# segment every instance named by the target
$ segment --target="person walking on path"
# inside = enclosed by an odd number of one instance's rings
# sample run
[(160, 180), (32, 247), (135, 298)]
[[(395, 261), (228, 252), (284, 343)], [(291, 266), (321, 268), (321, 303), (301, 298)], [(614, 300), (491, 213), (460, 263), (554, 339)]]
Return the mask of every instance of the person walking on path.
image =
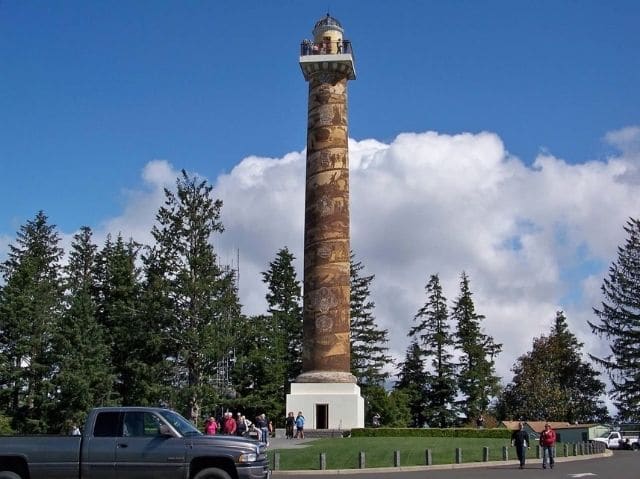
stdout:
[(524, 468), (526, 457), (526, 449), (529, 444), (529, 437), (527, 432), (523, 428), (523, 424), (521, 421), (518, 426), (518, 429), (513, 432), (511, 438), (511, 442), (512, 446), (515, 446), (518, 459), (520, 463), (520, 469)]
[(549, 423), (545, 423), (544, 429), (540, 435), (540, 444), (542, 448), (543, 458), (542, 466), (545, 470), (548, 462), (551, 469), (553, 469), (554, 465), (556, 434), (554, 430), (550, 427)]
[(289, 439), (293, 439), (294, 435), (295, 418), (293, 412), (289, 412), (285, 422), (286, 430), (286, 438)]
[(296, 428), (296, 432), (295, 437), (297, 438), (304, 439), (304, 427), (305, 419), (301, 411), (299, 411), (297, 416), (295, 419)]
[(256, 417), (255, 423), (260, 432), (260, 441), (268, 445), (269, 445), (268, 431), (269, 423), (264, 413)]

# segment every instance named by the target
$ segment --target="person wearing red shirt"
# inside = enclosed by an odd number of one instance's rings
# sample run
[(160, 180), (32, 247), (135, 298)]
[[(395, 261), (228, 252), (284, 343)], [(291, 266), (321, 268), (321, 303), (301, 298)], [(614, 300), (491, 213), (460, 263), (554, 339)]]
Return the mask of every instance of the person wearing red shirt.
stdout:
[(556, 434), (554, 430), (550, 426), (548, 423), (545, 423), (544, 429), (540, 435), (539, 441), (542, 448), (543, 456), (543, 461), (542, 466), (545, 470), (547, 466), (547, 457), (551, 469), (554, 467), (555, 446), (556, 440)]
[(225, 417), (223, 427), (224, 434), (229, 435), (235, 435), (237, 426), (236, 422), (231, 412), (227, 412), (226, 414), (225, 412)]

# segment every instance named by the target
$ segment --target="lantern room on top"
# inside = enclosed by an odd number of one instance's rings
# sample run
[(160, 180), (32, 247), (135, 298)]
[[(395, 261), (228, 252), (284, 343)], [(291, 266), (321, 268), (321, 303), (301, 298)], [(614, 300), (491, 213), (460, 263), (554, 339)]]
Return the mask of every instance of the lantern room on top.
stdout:
[(316, 23), (312, 32), (313, 40), (303, 40), (301, 44), (300, 64), (304, 77), (308, 81), (313, 74), (319, 72), (328, 72), (341, 73), (350, 80), (355, 80), (355, 70), (351, 43), (343, 37), (344, 30), (339, 21), (328, 14)]

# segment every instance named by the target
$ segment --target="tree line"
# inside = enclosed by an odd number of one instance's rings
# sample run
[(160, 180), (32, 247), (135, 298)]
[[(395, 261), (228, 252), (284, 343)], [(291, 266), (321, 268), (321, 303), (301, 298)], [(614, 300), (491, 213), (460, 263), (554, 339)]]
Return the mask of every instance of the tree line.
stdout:
[[(278, 422), (284, 417), (285, 396), (302, 367), (302, 288), (293, 265), (295, 258), (284, 246), (261, 275), (267, 289), (265, 315), (244, 316), (238, 295), (236, 271), (230, 265), (222, 265), (213, 246), (213, 237), (225, 231), (220, 219), (222, 202), (212, 198), (212, 185), (183, 171), (173, 190), (165, 189), (165, 201), (156, 214), (151, 246), (118, 236), (108, 236), (101, 246), (94, 244), (92, 229), (83, 226), (74, 237), (66, 257), (60, 245), (60, 236), (43, 211), (21, 227), (0, 268), (0, 430), (25, 433), (64, 432), (73, 423), (81, 423), (90, 407), (112, 405), (168, 405), (198, 424), (204, 416), (228, 409), (242, 410), (249, 418), (264, 412)], [(396, 374), (388, 345), (388, 331), (378, 326), (369, 290), (376, 276), (364, 274), (365, 266), (351, 253), (351, 368), (366, 400), (368, 421), (377, 412), (386, 426), (451, 426), (489, 413), (501, 420), (516, 417), (556, 420), (596, 420), (607, 416), (600, 398), (605, 388), (593, 367), (582, 359), (581, 345), (570, 331), (561, 311), (550, 333), (533, 341), (532, 350), (516, 361), (513, 381), (504, 388), (495, 372), (495, 359), (502, 349), (482, 328), (483, 316), (475, 311), (468, 275), (461, 273), (459, 294), (449, 308), (437, 274), (431, 276), (425, 288), (426, 303), (418, 309), (409, 333), (410, 344)], [(595, 331), (610, 337), (624, 328), (613, 325), (619, 308), (595, 310), (604, 323), (592, 325)], [(624, 377), (624, 364), (614, 356), (598, 360), (619, 377)], [(617, 402), (624, 403), (631, 379), (612, 383), (621, 387)], [(602, 286), (606, 296), (621, 286), (619, 279)], [(614, 341), (613, 355), (631, 350)], [(638, 223), (631, 223), (637, 237)]]

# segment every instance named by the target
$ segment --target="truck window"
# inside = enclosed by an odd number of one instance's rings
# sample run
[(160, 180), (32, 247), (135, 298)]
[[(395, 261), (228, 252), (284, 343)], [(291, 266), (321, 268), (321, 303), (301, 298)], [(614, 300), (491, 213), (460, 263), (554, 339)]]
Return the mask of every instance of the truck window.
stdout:
[(112, 411), (108, 412), (102, 412), (97, 415), (95, 423), (93, 435), (96, 437), (117, 437), (119, 434), (119, 422), (120, 412)]
[(151, 437), (160, 435), (159, 427), (160, 423), (158, 417), (151, 413), (135, 411), (136, 412), (126, 412), (124, 417), (123, 436), (132, 437)]
[(163, 418), (177, 430), (180, 434), (184, 436), (188, 436), (201, 435), (202, 433), (197, 429), (189, 422), (184, 418), (178, 414), (172, 411), (168, 410), (164, 410), (159, 413)]

